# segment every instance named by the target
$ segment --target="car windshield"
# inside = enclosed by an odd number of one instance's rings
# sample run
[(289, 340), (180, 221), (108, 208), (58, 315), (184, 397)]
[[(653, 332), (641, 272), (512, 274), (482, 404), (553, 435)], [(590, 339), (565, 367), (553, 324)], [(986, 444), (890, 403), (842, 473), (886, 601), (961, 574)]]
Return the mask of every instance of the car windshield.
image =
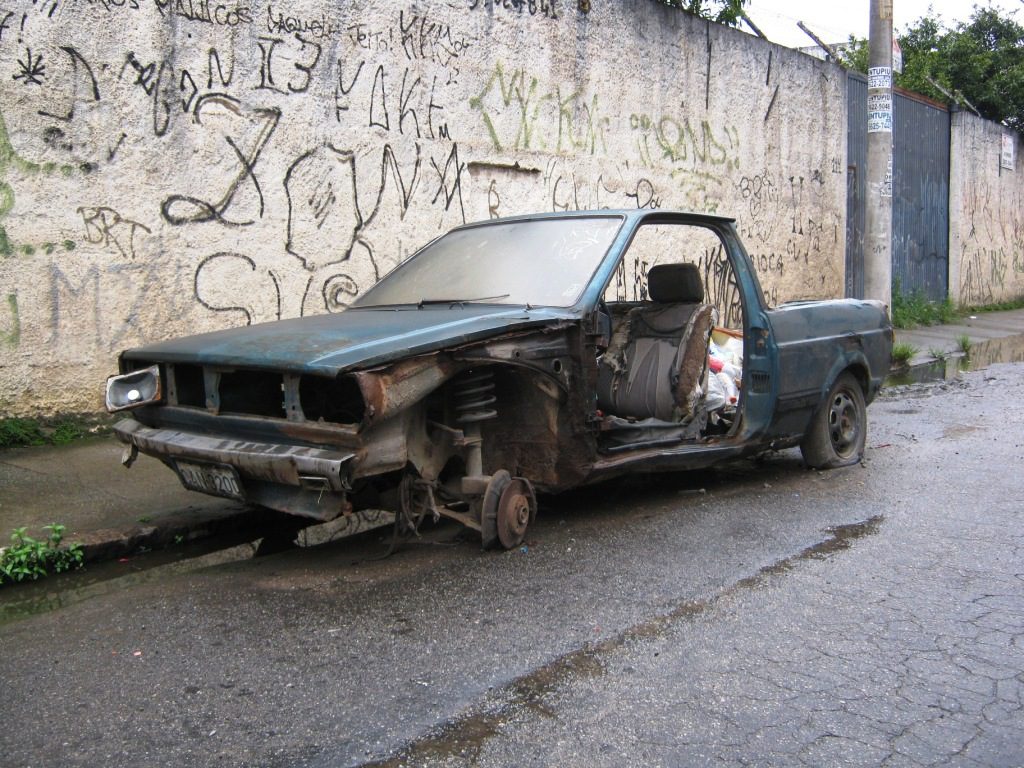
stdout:
[(620, 216), (547, 218), (484, 224), (454, 231), (431, 243), (393, 271), (352, 305), (357, 308), (403, 305), (482, 303), (568, 307), (576, 303), (606, 253), (622, 224)]

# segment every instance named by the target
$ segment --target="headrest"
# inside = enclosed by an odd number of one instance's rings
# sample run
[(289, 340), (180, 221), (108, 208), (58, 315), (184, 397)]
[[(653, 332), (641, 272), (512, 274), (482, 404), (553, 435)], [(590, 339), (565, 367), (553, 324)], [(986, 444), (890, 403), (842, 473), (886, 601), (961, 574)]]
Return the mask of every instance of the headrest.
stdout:
[(648, 270), (647, 276), (649, 297), (652, 301), (660, 303), (704, 303), (704, 292), (698, 265), (690, 263), (658, 264)]

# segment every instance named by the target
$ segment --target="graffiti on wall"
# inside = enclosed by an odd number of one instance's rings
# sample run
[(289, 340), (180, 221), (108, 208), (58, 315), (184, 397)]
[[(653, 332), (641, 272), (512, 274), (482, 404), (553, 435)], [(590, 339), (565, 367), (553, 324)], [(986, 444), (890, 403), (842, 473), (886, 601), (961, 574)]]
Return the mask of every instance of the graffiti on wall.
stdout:
[(560, 154), (607, 154), (608, 149), (606, 135), (612, 119), (603, 112), (600, 97), (596, 92), (590, 93), (574, 85), (551, 87), (523, 68), (507, 68), (498, 60), (480, 90), (468, 100), (470, 109), (478, 112), (488, 140), (496, 151), (519, 151), (530, 150)]
[(984, 305), (1019, 297), (1024, 283), (1024, 214), (1021, 207), (1024, 203), (1019, 190), (1008, 195), (986, 179), (978, 179), (969, 184), (963, 197), (966, 233), (960, 241), (960, 302), (969, 305)]
[(707, 119), (695, 120), (688, 116), (668, 114), (655, 116), (644, 113), (633, 113), (629, 119), (637, 159), (642, 167), (669, 173), (686, 208), (714, 213), (718, 211), (728, 195), (733, 173), (740, 167), (740, 142), (737, 127), (730, 125), (717, 126)]
[[(78, 6), (23, 0), (0, 13), (0, 112), (17, 130), (0, 121), (0, 254), (18, 256), (46, 289), (2, 284), (0, 343), (26, 342), (26, 328), (37, 328), (32, 343), (80, 349), (79, 358), (104, 367), (120, 347), (166, 335), (343, 309), (385, 273), (438, 233), (468, 221), (534, 211), (667, 207), (734, 214), (756, 245), (755, 259), (770, 298), (799, 271), (835, 258), (835, 222), (825, 213), (835, 192), (814, 169), (829, 163), (823, 155), (813, 166), (753, 158), (744, 127), (682, 93), (662, 112), (615, 80), (600, 81), (577, 68), (562, 66), (559, 45), (584, 15), (577, 4), (550, 0), (456, 0), (430, 8), (399, 4), (372, 14), (353, 6), (300, 10), (282, 2), (231, 0), (90, 0)], [(705, 278), (729, 302), (709, 256)], [(523, 57), (505, 42), (536, 46), (536, 56)], [(41, 212), (29, 227), (20, 213), (29, 205)]]

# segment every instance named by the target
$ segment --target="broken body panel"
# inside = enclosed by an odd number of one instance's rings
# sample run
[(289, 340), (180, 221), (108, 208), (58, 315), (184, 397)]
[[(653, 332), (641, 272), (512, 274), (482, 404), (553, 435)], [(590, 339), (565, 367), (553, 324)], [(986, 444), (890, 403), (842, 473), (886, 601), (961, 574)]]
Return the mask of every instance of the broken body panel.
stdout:
[[(535, 278), (565, 281), (546, 295), (568, 306), (536, 306), (521, 298), (526, 288), (481, 290), (465, 295), (380, 305), (371, 302), (415, 273), (418, 258), (429, 264), (435, 241), (389, 275), (353, 307), (343, 312), (198, 335), (125, 351), (120, 360), (122, 378), (155, 366), (159, 379), (151, 402), (110, 403), (107, 407), (133, 410), (114, 430), (130, 450), (156, 456), (177, 472), (188, 488), (235, 497), (323, 521), (365, 506), (395, 510), (397, 525), (413, 529), (426, 515), (446, 515), (481, 531), (486, 544), (516, 545), (536, 511), (534, 488), (551, 493), (636, 470), (699, 468), (741, 455), (799, 443), (840, 375), (850, 371), (870, 403), (888, 369), (893, 334), (883, 306), (861, 301), (801, 302), (768, 310), (750, 262), (729, 218), (649, 210), (536, 215), (473, 225), (454, 230), (460, 265), (498, 248), (510, 259), (509, 231), (528, 239), (533, 227), (543, 225), (543, 241), (554, 241)], [(743, 365), (738, 401), (714, 427), (706, 411), (681, 423), (620, 418), (603, 411), (598, 396), (599, 369), (617, 329), (626, 335), (629, 310), (651, 301), (605, 302), (605, 291), (622, 273), (624, 256), (640, 229), (648, 225), (700, 227), (715, 235), (734, 277)], [(697, 385), (700, 404), (707, 400), (707, 371)]]

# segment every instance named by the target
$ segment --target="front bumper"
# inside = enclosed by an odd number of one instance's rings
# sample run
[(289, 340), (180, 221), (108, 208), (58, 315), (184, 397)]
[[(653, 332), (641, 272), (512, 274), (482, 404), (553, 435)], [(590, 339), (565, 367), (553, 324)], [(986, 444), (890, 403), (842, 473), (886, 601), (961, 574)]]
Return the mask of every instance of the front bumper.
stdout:
[(172, 466), (174, 461), (179, 459), (231, 466), (237, 470), (243, 481), (252, 480), (297, 487), (317, 486), (333, 492), (349, 491), (349, 479), (356, 454), (302, 446), (226, 439), (165, 428), (150, 428), (131, 418), (118, 422), (113, 431), (122, 443), (136, 447), (140, 452), (157, 458)]

